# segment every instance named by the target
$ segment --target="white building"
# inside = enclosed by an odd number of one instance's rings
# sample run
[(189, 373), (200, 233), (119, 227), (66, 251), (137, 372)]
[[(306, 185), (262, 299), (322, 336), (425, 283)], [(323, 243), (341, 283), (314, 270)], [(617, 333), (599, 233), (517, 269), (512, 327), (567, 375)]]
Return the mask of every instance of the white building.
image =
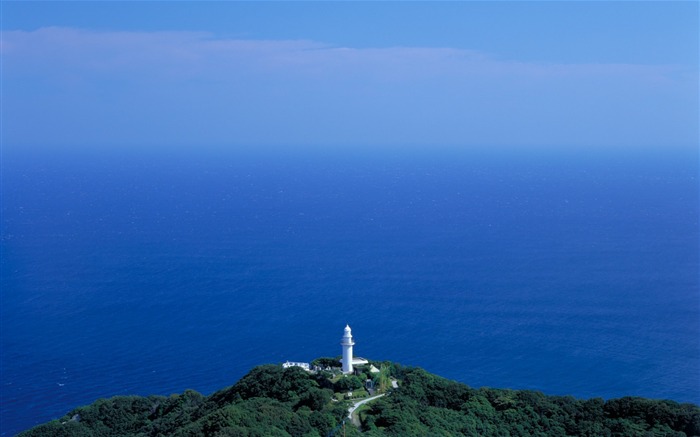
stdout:
[(354, 369), (353, 368), (354, 365), (364, 365), (369, 363), (366, 359), (359, 357), (353, 358), (353, 351), (354, 341), (352, 337), (351, 328), (346, 324), (343, 337), (341, 339), (342, 353), (342, 357), (341, 361), (342, 365), (342, 372), (345, 374), (353, 373)]
[(288, 361), (282, 364), (283, 368), (296, 367), (300, 367), (306, 371), (310, 371), (310, 367), (309, 363), (299, 362), (292, 362)]

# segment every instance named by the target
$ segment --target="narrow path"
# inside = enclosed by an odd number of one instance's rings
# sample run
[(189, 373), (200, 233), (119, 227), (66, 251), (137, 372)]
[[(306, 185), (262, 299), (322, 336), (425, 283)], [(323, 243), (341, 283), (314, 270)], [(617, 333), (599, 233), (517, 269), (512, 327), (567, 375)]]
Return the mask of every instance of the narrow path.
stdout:
[(352, 404), (352, 405), (348, 410), (348, 419), (349, 417), (354, 425), (359, 427), (360, 425), (359, 417), (353, 414), (359, 407), (367, 403), (383, 396), (385, 396), (385, 392), (384, 394), (376, 395), (359, 401)]

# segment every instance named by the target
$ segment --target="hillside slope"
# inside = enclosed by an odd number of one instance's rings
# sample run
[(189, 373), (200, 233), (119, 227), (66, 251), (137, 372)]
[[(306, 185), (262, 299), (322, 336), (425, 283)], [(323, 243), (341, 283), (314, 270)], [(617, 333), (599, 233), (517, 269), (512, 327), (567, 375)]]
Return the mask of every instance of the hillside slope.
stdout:
[[(309, 373), (297, 367), (284, 368), (276, 365), (264, 365), (255, 368), (234, 385), (206, 396), (190, 390), (178, 395), (141, 397), (123, 396), (99, 400), (90, 405), (74, 409), (63, 417), (23, 432), (20, 436), (192, 436), (199, 435), (222, 436), (295, 436), (320, 437), (329, 435), (400, 436), (534, 436), (700, 436), (700, 409), (697, 405), (629, 397), (605, 401), (601, 399), (578, 400), (572, 397), (547, 396), (539, 392), (485, 388), (477, 389), (431, 374), (419, 368), (403, 366), (388, 362), (373, 362), (381, 373), (346, 377), (333, 372)], [(348, 391), (360, 398), (368, 395), (362, 385), (369, 378), (378, 391), (386, 390), (388, 395), (372, 401), (360, 409), (360, 428), (344, 422), (349, 404)], [(396, 378), (400, 388), (392, 389), (386, 378)]]

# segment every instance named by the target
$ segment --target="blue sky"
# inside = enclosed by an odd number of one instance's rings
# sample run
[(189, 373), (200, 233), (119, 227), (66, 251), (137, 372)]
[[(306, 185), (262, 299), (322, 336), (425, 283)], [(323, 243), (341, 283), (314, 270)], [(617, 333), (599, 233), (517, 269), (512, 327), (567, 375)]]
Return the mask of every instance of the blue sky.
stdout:
[(2, 147), (252, 147), (273, 146), (356, 147), (472, 147), (698, 148), (698, 2), (66, 2), (2, 2), (2, 7)]

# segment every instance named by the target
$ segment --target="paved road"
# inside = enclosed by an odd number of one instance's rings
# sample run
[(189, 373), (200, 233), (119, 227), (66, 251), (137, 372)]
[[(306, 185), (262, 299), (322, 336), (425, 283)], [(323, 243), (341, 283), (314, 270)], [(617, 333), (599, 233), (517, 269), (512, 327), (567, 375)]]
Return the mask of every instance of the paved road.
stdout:
[(352, 422), (356, 426), (360, 426), (359, 418), (353, 415), (356, 409), (368, 402), (372, 401), (385, 395), (386, 394), (382, 394), (370, 397), (354, 403), (352, 405), (348, 410), (348, 416)]

